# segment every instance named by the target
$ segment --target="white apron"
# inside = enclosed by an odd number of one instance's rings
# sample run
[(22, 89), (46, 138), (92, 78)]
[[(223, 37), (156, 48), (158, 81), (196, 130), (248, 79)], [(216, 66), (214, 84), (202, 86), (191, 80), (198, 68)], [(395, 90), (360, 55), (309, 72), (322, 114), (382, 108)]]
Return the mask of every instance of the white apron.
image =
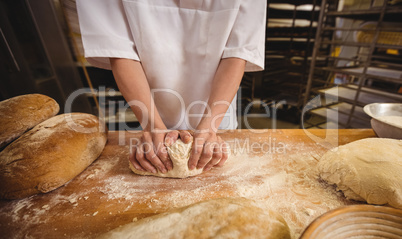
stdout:
[[(87, 59), (92, 65), (110, 70), (109, 57), (116, 57), (125, 58), (141, 61), (155, 101), (156, 107), (168, 129), (195, 129), (201, 118), (213, 86), (212, 81), (221, 58), (236, 57), (246, 60), (246, 71), (253, 71), (262, 70), (264, 65), (265, 24), (266, 0), (118, 0), (77, 0), (77, 4), (82, 38)], [(219, 128), (224, 129), (233, 129), (237, 127), (236, 110), (236, 96), (230, 106)]]

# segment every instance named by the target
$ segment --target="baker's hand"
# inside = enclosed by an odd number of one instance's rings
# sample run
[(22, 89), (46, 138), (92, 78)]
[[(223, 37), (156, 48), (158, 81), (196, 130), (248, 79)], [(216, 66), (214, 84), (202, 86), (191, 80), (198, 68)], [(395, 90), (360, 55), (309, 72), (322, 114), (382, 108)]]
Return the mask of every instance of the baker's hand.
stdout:
[(198, 169), (204, 168), (204, 171), (208, 171), (215, 166), (223, 166), (229, 155), (229, 149), (225, 141), (222, 140), (220, 136), (217, 136), (215, 132), (210, 132), (204, 133), (195, 133), (194, 136), (193, 147), (188, 164), (190, 170), (197, 168)]
[(178, 138), (180, 137), (180, 138), (183, 142), (183, 143), (187, 144), (191, 142), (193, 137), (192, 136), (189, 132), (184, 130), (182, 131), (173, 130), (173, 131), (168, 132), (165, 138), (165, 143), (166, 147), (170, 146), (175, 143)]
[(185, 144), (191, 141), (191, 136), (189, 132), (185, 131), (180, 132), (176, 131), (159, 130), (155, 130), (152, 132), (144, 131), (142, 136), (135, 146), (131, 146), (131, 151), (129, 159), (130, 161), (137, 170), (150, 172), (155, 173), (158, 171), (162, 173), (166, 173), (173, 168), (172, 163), (168, 155), (166, 147), (171, 145), (180, 137)]

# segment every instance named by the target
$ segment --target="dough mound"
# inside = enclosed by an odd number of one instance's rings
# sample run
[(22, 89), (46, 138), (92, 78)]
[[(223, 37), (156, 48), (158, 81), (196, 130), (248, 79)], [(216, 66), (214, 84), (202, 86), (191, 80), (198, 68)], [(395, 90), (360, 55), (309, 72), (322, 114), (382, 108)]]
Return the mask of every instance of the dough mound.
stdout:
[(132, 171), (137, 174), (142, 175), (149, 175), (161, 177), (180, 178), (184, 178), (201, 174), (204, 169), (197, 169), (189, 170), (188, 166), (188, 162), (192, 146), (192, 142), (187, 144), (183, 143), (179, 138), (173, 145), (167, 147), (169, 156), (172, 161), (173, 165), (173, 169), (168, 172), (164, 174), (158, 171), (156, 174), (137, 170), (130, 162), (129, 165)]
[(290, 238), (290, 232), (287, 224), (280, 214), (270, 210), (264, 210), (254, 205), (253, 201), (243, 198), (224, 198), (200, 202), (186, 207), (177, 209), (151, 217), (119, 227), (100, 236), (100, 238), (164, 238), (168, 239), (179, 238), (195, 238), (199, 239), (208, 238), (252, 238), (256, 239), (261, 238), (273, 238), (277, 239), (286, 238)]
[(331, 184), (337, 184), (337, 190), (342, 190), (345, 196), (349, 199), (360, 201), (364, 201), (370, 204), (388, 204), (394, 207), (402, 209), (402, 140), (389, 139), (383, 138), (367, 138), (350, 143), (336, 148), (324, 154), (319, 163), (318, 168), (320, 177)]

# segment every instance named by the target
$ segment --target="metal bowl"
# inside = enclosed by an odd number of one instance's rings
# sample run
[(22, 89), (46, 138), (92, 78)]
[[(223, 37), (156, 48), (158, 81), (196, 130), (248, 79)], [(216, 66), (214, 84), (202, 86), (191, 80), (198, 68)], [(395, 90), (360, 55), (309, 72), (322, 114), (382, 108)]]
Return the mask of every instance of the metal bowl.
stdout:
[[(402, 104), (398, 103), (372, 103), (374, 104), (369, 104), (364, 107), (364, 112), (373, 118), (371, 120), (371, 125), (378, 137), (398, 139), (402, 139)], [(393, 122), (385, 121), (387, 120), (383, 118), (388, 116), (401, 117), (401, 122), (396, 123), (395, 121)]]

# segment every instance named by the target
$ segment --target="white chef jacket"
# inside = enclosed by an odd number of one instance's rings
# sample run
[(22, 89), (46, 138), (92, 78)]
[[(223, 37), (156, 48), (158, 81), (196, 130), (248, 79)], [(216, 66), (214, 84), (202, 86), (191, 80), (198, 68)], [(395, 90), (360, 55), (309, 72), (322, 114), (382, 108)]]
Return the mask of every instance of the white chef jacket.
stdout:
[[(133, 59), (141, 62), (154, 97), (155, 105), (168, 129), (195, 129), (200, 121), (205, 110), (212, 87), (212, 82), (219, 63), (222, 58), (236, 57), (246, 60), (246, 71), (254, 71), (263, 70), (264, 62), (266, 0), (77, 0), (77, 5), (79, 20), (85, 55), (89, 63), (100, 68), (111, 69), (109, 57)], [(221, 123), (219, 129), (233, 129), (237, 127), (236, 108), (236, 96), (231, 103)]]

